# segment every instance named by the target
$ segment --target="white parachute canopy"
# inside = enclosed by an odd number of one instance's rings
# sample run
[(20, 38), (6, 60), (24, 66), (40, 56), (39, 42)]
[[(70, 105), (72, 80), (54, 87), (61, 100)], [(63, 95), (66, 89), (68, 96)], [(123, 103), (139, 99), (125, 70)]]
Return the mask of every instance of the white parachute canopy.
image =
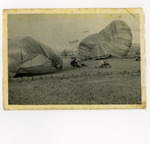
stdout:
[(63, 62), (61, 58), (55, 54), (53, 50), (50, 47), (46, 46), (39, 42), (35, 40), (30, 37), (26, 37), (22, 38), (18, 38), (14, 39), (8, 41), (8, 66), (9, 76), (15, 76), (15, 75), (20, 73), (37, 74), (41, 74), (51, 72), (52, 68), (54, 67), (57, 69), (61, 69), (63, 65)]
[(122, 57), (126, 56), (130, 49), (132, 44), (132, 35), (131, 31), (129, 27), (124, 21), (120, 20), (117, 20), (113, 21), (101, 31), (98, 33), (91, 35), (87, 37), (81, 41), (78, 47), (78, 53), (79, 57), (84, 58), (101, 56), (108, 55), (108, 54), (117, 57)]

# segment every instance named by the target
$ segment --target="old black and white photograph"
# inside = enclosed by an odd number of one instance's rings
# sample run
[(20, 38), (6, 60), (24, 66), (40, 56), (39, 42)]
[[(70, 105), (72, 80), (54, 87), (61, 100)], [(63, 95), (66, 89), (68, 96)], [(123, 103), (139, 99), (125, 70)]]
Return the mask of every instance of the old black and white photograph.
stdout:
[[(64, 12), (50, 10), (46, 12), (23, 11), (6, 11), (6, 22), (4, 38), (5, 47), (8, 59), (8, 63), (5, 64), (6, 68), (6, 82), (8, 79), (8, 87), (7, 92), (8, 94), (4, 100), (8, 107), (5, 109), (9, 109), (9, 106), (18, 106), (14, 109), (22, 109), (19, 106), (26, 106), (26, 108), (34, 106), (38, 109), (44, 109), (44, 106), (55, 106), (56, 109), (65, 109), (65, 106), (73, 106), (67, 108), (81, 109), (106, 108), (110, 106), (117, 108), (145, 108), (145, 90), (143, 86), (143, 79), (144, 71), (143, 67), (144, 53), (144, 32), (143, 27), (144, 19), (141, 9), (116, 9), (112, 10), (106, 9), (103, 12), (100, 8), (96, 11), (88, 9), (86, 13), (82, 9), (78, 10), (71, 10), (70, 8), (69, 12), (62, 11)], [(43, 108), (39, 108), (42, 104)]]

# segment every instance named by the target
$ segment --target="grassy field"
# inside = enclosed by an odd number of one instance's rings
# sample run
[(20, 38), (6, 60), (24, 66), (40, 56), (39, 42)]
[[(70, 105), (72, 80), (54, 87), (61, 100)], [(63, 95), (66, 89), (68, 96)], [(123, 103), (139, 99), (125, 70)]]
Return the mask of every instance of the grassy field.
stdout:
[(32, 104), (36, 105), (51, 104), (141, 104), (141, 85), (140, 78), (141, 80), (140, 71), (140, 62), (138, 62), (133, 59), (107, 59), (107, 60), (113, 68), (94, 68), (98, 61), (87, 61), (84, 63), (88, 64), (88, 67), (78, 68), (74, 68), (70, 66), (70, 59), (68, 58), (63, 59), (64, 63), (63, 70), (55, 73), (51, 73), (46, 75), (42, 75), (42, 80), (40, 76), (35, 76), (34, 79), (29, 77), (24, 80), (24, 77), (21, 82), (13, 80), (9, 83), (9, 104), (19, 104), (23, 105)]

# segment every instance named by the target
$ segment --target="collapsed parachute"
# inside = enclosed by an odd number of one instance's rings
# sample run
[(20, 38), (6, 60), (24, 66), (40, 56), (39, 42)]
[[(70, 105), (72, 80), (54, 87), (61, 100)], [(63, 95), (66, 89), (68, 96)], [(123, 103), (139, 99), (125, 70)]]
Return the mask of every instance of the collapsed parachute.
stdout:
[(101, 31), (98, 33), (88, 36), (80, 42), (79, 46), (78, 47), (78, 53), (79, 57), (83, 58), (87, 58), (102, 57), (100, 56), (104, 57), (110, 55), (117, 57), (122, 57), (126, 56), (130, 49), (132, 44), (132, 35), (131, 31), (129, 27), (124, 21), (120, 20), (117, 20), (113, 21)]
[(63, 65), (63, 62), (61, 58), (55, 54), (53, 50), (50, 47), (46, 46), (39, 42), (35, 40), (30, 37), (23, 37), (25, 38), (21, 38), (13, 39), (8, 41), (8, 67), (9, 75), (10, 77), (14, 77), (17, 74), (41, 74), (50, 72), (54, 66), (57, 69), (61, 69)]

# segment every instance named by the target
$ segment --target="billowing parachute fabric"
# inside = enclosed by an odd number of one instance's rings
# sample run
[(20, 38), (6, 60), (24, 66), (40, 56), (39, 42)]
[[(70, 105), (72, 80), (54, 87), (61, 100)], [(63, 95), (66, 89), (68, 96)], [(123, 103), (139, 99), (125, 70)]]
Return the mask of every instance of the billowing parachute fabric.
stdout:
[(54, 52), (50, 47), (46, 46), (39, 42), (35, 40), (30, 37), (23, 37), (25, 38), (21, 38), (13, 39), (8, 41), (8, 67), (9, 75), (10, 77), (14, 77), (15, 75), (20, 73), (37, 74), (42, 74), (47, 73), (51, 71), (53, 67), (57, 68), (57, 66), (62, 67), (63, 63), (62, 59), (54, 53)]
[(98, 33), (88, 36), (80, 42), (79, 46), (78, 47), (78, 53), (79, 57), (84, 58), (106, 56), (111, 55), (117, 57), (122, 57), (126, 56), (129, 51), (132, 44), (132, 35), (131, 31), (129, 27), (124, 21), (120, 20), (116, 20), (114, 21), (113, 21), (101, 31)]

